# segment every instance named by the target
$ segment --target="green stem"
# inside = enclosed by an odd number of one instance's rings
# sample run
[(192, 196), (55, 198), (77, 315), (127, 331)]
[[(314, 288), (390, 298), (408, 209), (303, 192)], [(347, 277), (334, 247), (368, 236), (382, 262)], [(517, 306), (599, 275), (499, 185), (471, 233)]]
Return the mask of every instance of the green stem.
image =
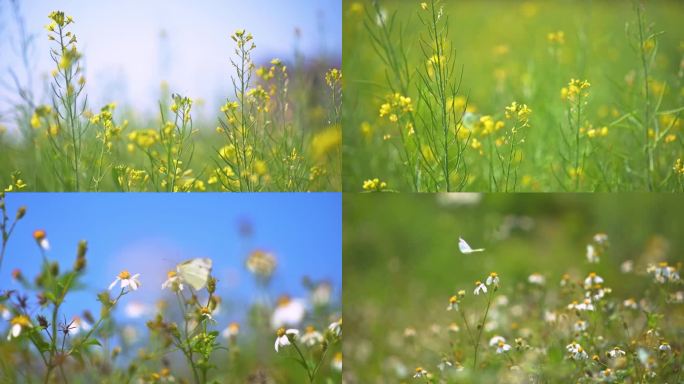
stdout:
[(309, 368), (308, 362), (303, 355), (300, 349), (294, 340), (291, 344), (292, 344), (297, 352), (301, 360), (302, 364), (306, 367), (307, 375), (309, 379), (309, 383), (313, 383), (313, 377), (311, 372)]
[(319, 370), (329, 348), (327, 347), (329, 346), (325, 346), (322, 353), (321, 357), (314, 369), (312, 373), (311, 381), (313, 382), (318, 371)]
[(639, 34), (640, 44), (639, 48), (641, 57), (643, 74), (645, 103), (644, 104), (644, 118), (645, 150), (647, 157), (647, 178), (649, 191), (653, 191), (653, 168), (654, 166), (653, 151), (650, 147), (648, 127), (649, 123), (650, 102), (648, 78), (649, 78), (649, 67), (644, 47), (645, 40), (644, 39), (643, 23), (640, 6), (636, 4), (636, 8), (639, 26)]
[(477, 366), (477, 359), (479, 346), (482, 333), (485, 326), (486, 321), (490, 307), (492, 297), (494, 292), (494, 288), (492, 288), (488, 296), (488, 300), (487, 305), (481, 325), (479, 326), (478, 333), (476, 341), (474, 348), (474, 359), (473, 368), (475, 369)]

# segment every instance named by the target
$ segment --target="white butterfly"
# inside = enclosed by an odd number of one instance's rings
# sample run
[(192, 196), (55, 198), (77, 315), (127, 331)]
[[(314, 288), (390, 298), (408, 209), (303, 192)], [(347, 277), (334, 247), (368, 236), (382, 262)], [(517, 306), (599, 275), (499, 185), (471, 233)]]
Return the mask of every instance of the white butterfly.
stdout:
[(459, 237), (459, 249), (462, 254), (468, 254), (476, 252), (480, 252), (484, 251), (484, 248), (474, 249), (473, 250), (470, 246), (463, 238)]
[(176, 269), (183, 282), (185, 282), (192, 286), (196, 290), (201, 290), (206, 284), (210, 275), (212, 267), (212, 260), (208, 258), (195, 258), (183, 262), (177, 265)]

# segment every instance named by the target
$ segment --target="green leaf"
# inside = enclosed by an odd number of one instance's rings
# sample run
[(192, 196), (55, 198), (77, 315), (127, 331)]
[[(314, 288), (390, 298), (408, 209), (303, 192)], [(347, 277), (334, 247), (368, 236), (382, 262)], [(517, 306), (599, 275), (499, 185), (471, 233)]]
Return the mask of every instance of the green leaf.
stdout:
[(90, 346), (94, 345), (101, 346), (101, 344), (98, 339), (90, 338), (88, 340), (84, 341), (82, 345), (85, 346)]
[(85, 362), (82, 355), (79, 350), (76, 349), (71, 351), (70, 356), (76, 359), (79, 363), (79, 364), (84, 365), (85, 363)]
[(57, 302), (57, 299), (53, 292), (46, 291), (45, 293), (45, 297), (50, 301), (53, 302)]

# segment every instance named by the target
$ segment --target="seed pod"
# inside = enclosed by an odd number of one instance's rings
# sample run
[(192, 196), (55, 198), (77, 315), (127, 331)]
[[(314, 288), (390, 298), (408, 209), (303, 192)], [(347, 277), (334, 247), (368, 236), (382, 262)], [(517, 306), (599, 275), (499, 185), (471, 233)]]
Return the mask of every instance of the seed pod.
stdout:
[(16, 220), (20, 220), (21, 219), (25, 216), (27, 209), (25, 206), (21, 206), (17, 211), (16, 218)]
[(207, 289), (210, 294), (212, 294), (215, 292), (216, 286), (216, 280), (214, 277), (210, 276), (207, 282)]

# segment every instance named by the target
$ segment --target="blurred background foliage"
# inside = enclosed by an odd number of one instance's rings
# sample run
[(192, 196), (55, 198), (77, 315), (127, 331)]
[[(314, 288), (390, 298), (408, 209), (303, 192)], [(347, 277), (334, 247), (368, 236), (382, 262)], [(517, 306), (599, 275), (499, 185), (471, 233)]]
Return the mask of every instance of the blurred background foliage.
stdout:
[[(610, 152), (612, 161), (638, 157), (642, 136), (623, 123), (609, 126), (626, 113), (642, 106), (639, 71), (641, 64), (638, 47), (633, 40), (636, 18), (633, 1), (584, 1), (446, 1), (439, 4), (449, 21), (449, 43), (456, 47), (455, 68), (458, 73), (463, 69), (462, 83), (459, 94), (468, 100), (469, 111), (501, 119), (505, 107), (513, 101), (526, 104), (532, 109), (531, 128), (524, 132), (523, 158), (519, 173), (522, 183), (517, 189), (527, 191), (561, 191), (550, 169), (551, 164), (560, 166), (562, 141), (558, 126), (568, 123), (559, 91), (572, 79), (587, 79), (591, 84), (586, 120), (592, 127), (610, 126), (610, 132), (599, 144), (603, 156)], [(386, 135), (398, 136), (396, 128), (383, 121), (378, 112), (387, 95), (393, 92), (387, 88), (387, 70), (374, 49), (365, 24), (376, 25), (366, 14), (373, 14), (372, 1), (343, 0), (343, 70), (345, 74), (345, 101), (343, 109), (344, 139), (344, 190), (360, 190), (364, 180), (377, 177), (387, 182), (389, 189), (406, 190), (411, 188), (407, 171), (393, 150), (393, 143)], [(684, 52), (684, 30), (680, 27), (684, 3), (675, 1), (643, 1), (645, 25), (653, 27), (658, 36), (657, 53), (650, 76), (652, 93), (664, 92), (661, 111), (682, 107), (683, 96), (680, 65)], [(403, 46), (411, 71), (421, 71), (427, 63), (418, 39), (427, 35), (419, 18), (419, 1), (379, 1), (388, 22), (394, 20), (395, 30), (391, 38), (397, 46)], [(486, 159), (469, 147), (468, 161), (471, 179), (465, 190), (488, 191)], [(663, 147), (669, 161), (663, 160), (662, 172), (667, 172), (682, 153), (680, 124), (676, 124), (677, 141)], [(626, 169), (615, 179), (616, 186), (629, 180), (635, 170)], [(563, 32), (563, 43), (552, 42), (549, 34)], [(411, 99), (416, 102), (418, 94), (412, 85)], [(490, 155), (485, 147), (485, 157)]]
[[(411, 361), (423, 346), (427, 354), (439, 352), (422, 341), (436, 323), (441, 328), (459, 319), (454, 313), (445, 311), (450, 296), (465, 288), (468, 299), (479, 308), (481, 300), (473, 300), (472, 289), (474, 280), (483, 280), (493, 270), (501, 276), (501, 295), (506, 295), (512, 303), (522, 303), (524, 311), (536, 322), (542, 300), (531, 294), (527, 278), (532, 273), (541, 273), (546, 279), (545, 302), (552, 304), (546, 309), (554, 310), (567, 304), (556, 296), (563, 273), (582, 280), (591, 270), (603, 277), (616, 298), (643, 297), (653, 279), (644, 272), (648, 264), (664, 261), (681, 266), (684, 242), (681, 236), (684, 203), (679, 196), (670, 194), (600, 194), (381, 194), (345, 194), (343, 201), (343, 234), (344, 304), (347, 329), (352, 329), (345, 340), (345, 373), (359, 382), (384, 382), (397, 356), (404, 356), (408, 371), (422, 364), (431, 372), (437, 369), (424, 361)], [(593, 235), (602, 231), (609, 236), (610, 246), (599, 264), (588, 264), (584, 253)], [(485, 252), (465, 255), (458, 251), (458, 236), (467, 240), (473, 248), (485, 247)], [(623, 275), (619, 267), (626, 260), (633, 260), (635, 274)], [(404, 343), (406, 327), (415, 329), (418, 335), (415, 344)], [(670, 321), (676, 324), (683, 318), (681, 304)], [(442, 350), (447, 346), (445, 337), (435, 335)]]

